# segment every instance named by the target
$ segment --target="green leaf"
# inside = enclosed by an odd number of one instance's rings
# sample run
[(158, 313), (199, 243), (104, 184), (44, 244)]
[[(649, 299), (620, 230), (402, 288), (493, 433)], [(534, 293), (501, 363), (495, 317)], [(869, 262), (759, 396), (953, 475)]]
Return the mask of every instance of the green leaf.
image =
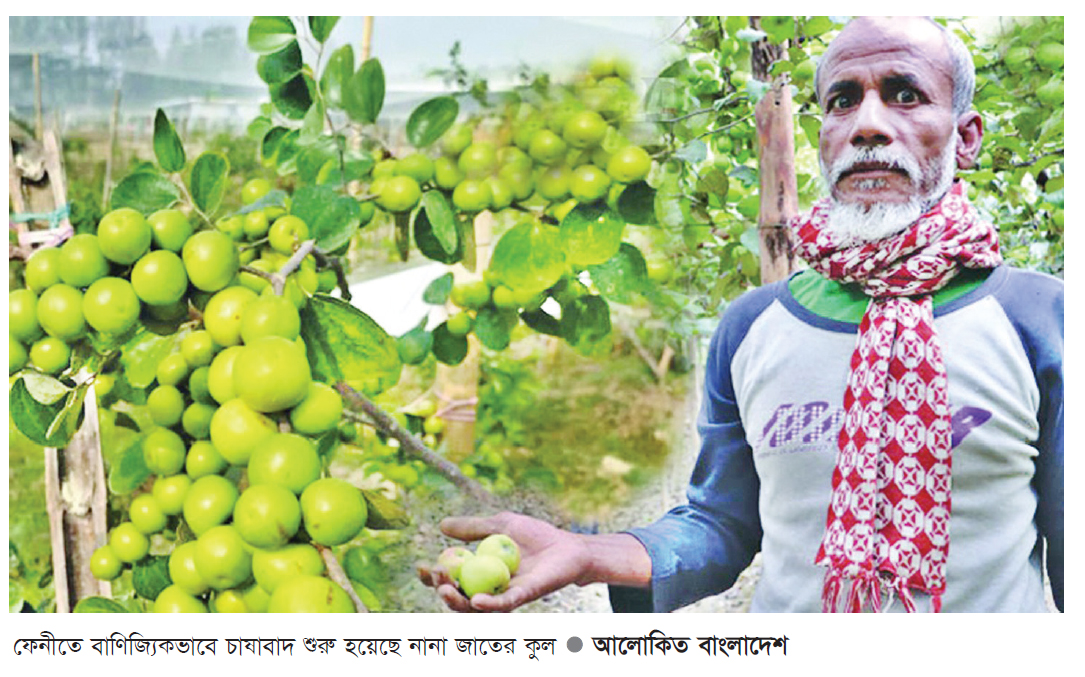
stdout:
[(811, 37), (815, 37), (829, 31), (833, 26), (833, 21), (827, 16), (812, 16), (803, 24), (802, 33), (806, 36)]
[(466, 336), (453, 334), (447, 330), (447, 323), (442, 323), (433, 330), (433, 344), (432, 351), (437, 360), (447, 365), (452, 366), (459, 364), (466, 357), (468, 350), (468, 342)]
[(511, 332), (517, 322), (517, 314), (513, 311), (505, 311), (492, 306), (486, 306), (478, 310), (472, 330), (482, 345), (492, 350), (501, 351), (508, 347), (511, 340)]
[[(435, 227), (431, 222), (426, 208), (422, 207), (414, 216), (413, 223), (413, 233), (414, 241), (420, 252), (429, 259), (448, 264), (456, 263), (463, 259), (464, 247), (456, 221), (453, 221), (454, 247), (452, 252), (446, 251), (444, 244), (435, 231)], [(432, 191), (428, 191), (423, 197), (427, 195)]]
[(145, 328), (142, 328), (122, 346), (120, 361), (128, 381), (134, 388), (145, 388), (154, 382), (158, 365), (165, 357), (179, 349), (181, 340), (192, 330), (185, 329), (175, 334), (163, 335), (156, 334)]
[(422, 298), (425, 303), (433, 305), (443, 305), (447, 301), (454, 283), (454, 278), (453, 273), (449, 272), (433, 280), (424, 290)]
[[(394, 339), (370, 317), (345, 301), (323, 294), (316, 294), (310, 298), (301, 314), (303, 339), (306, 344), (314, 378), (324, 381), (345, 382), (353, 388), (367, 392), (382, 391), (398, 383), (402, 367)], [(365, 388), (365, 384), (373, 384), (376, 388)]]
[(168, 569), (169, 556), (151, 556), (132, 564), (132, 576), (133, 588), (138, 596), (148, 600), (155, 600), (162, 591), (172, 583)]
[(275, 108), (284, 116), (292, 120), (302, 120), (312, 105), (313, 98), (310, 86), (310, 78), (303, 73), (299, 73), (287, 81), (279, 84), (269, 85), (269, 92)]
[(271, 119), (265, 116), (258, 116), (247, 126), (246, 133), (248, 137), (256, 141), (262, 141), (267, 133), (272, 127), (272, 123)]
[(620, 194), (617, 201), (618, 216), (629, 224), (644, 225), (659, 225), (655, 212), (656, 190), (643, 181), (627, 185)]
[(394, 529), (403, 529), (410, 525), (410, 517), (402, 505), (387, 498), (378, 491), (362, 489), (361, 491), (366, 501), (368, 510), (367, 515), (366, 528), (381, 530)]
[(540, 309), (532, 311), (525, 311), (521, 313), (521, 317), (527, 326), (539, 333), (552, 336), (561, 337), (564, 335), (561, 321)]
[(810, 145), (814, 148), (818, 148), (819, 144), (819, 135), (821, 123), (819, 116), (809, 115), (799, 115), (799, 123), (803, 130)]
[(432, 349), (433, 341), (432, 334), (424, 328), (429, 317), (424, 317), (419, 325), (397, 338), (397, 349), (401, 360), (406, 364), (419, 364), (428, 356)]
[(694, 165), (699, 164), (707, 158), (707, 146), (701, 139), (693, 139), (680, 148), (674, 153), (673, 157), (683, 160)]
[(401, 261), (406, 262), (409, 256), (410, 246), (411, 218), (411, 213), (405, 212), (398, 212), (393, 215), (395, 234), (395, 244)]
[(698, 179), (696, 185), (697, 192), (722, 196), (726, 195), (729, 185), (729, 180), (726, 171), (720, 166), (713, 165), (706, 170)]
[(633, 294), (641, 292), (647, 280), (647, 268), (645, 260), (639, 249), (628, 243), (622, 243), (618, 253), (606, 262), (587, 268), (594, 286), (605, 296), (618, 302), (627, 304), (633, 302)]
[(434, 236), (446, 254), (454, 254), (459, 244), (459, 234), (454, 215), (444, 194), (437, 190), (429, 190), (424, 193), (421, 200), (421, 209), (419, 213), (424, 213), (431, 227)]
[(374, 123), (383, 105), (385, 94), (385, 77), (380, 61), (376, 58), (370, 58), (362, 64), (358, 70), (351, 78), (344, 91), (344, 107), (352, 121), (363, 123)]
[(112, 494), (125, 495), (131, 493), (140, 487), (151, 474), (145, 463), (142, 446), (143, 436), (141, 436), (121, 452), (114, 452), (111, 460), (108, 479), (109, 490)]
[(299, 180), (305, 183), (325, 183), (330, 169), (329, 165), (337, 165), (336, 148), (335, 141), (327, 137), (322, 137), (312, 144), (302, 148), (296, 159), (296, 164)]
[(30, 395), (39, 403), (49, 405), (56, 403), (67, 396), (71, 388), (55, 378), (32, 370), (27, 370), (22, 373), (21, 379)]
[(295, 40), (296, 30), (294, 25), (290, 18), (285, 16), (256, 16), (250, 23), (247, 36), (247, 43), (250, 50), (260, 54), (269, 54), (279, 51), (290, 42)]
[(288, 128), (280, 126), (274, 126), (267, 130), (262, 139), (260, 149), (261, 158), (266, 162), (274, 162), (279, 148), (284, 138), (291, 132)]
[(300, 131), (299, 142), (304, 145), (314, 142), (321, 136), (324, 130), (325, 118), (325, 109), (323, 103), (318, 99), (313, 101), (312, 105), (303, 120), (302, 126)]
[(288, 81), (301, 71), (303, 66), (303, 59), (300, 47), (296, 40), (292, 40), (282, 49), (276, 52), (260, 56), (257, 60), (256, 68), (258, 76), (267, 84), (278, 84)]
[[(367, 178), (375, 164), (373, 157), (364, 151), (354, 151), (348, 150), (345, 154), (345, 181), (361, 180)], [(342, 172), (337, 163), (329, 169), (325, 181), (329, 183), (339, 183), (343, 181)]]
[[(74, 418), (65, 415), (68, 396), (48, 404), (39, 403), (28, 391), (25, 379), (19, 378), (9, 390), (9, 418), (24, 435), (36, 444), (52, 447), (65, 447), (78, 426), (70, 425)], [(57, 428), (52, 433), (48, 432), (53, 428)], [(65, 425), (55, 425), (58, 421)], [(80, 412), (83, 405), (80, 401)]]
[(159, 174), (151, 172), (137, 172), (122, 179), (112, 191), (110, 197), (110, 208), (131, 207), (146, 216), (156, 211), (170, 207), (181, 199), (181, 193), (178, 187), (167, 178)]
[(154, 122), (153, 147), (157, 161), (164, 171), (172, 173), (181, 171), (184, 167), (186, 158), (182, 144), (174, 127), (163, 110), (159, 107), (156, 111)]
[(313, 36), (318, 42), (324, 43), (339, 20), (340, 16), (309, 16), (308, 19), (309, 26)]
[(344, 99), (343, 94), (354, 73), (354, 54), (351, 44), (346, 44), (332, 52), (320, 80), (320, 89), (328, 106), (334, 108), (342, 108)]
[(575, 265), (590, 265), (602, 263), (608, 260), (618, 252), (620, 246), (625, 223), (603, 203), (579, 204), (563, 218), (559, 231), (561, 242), (567, 261)]
[(276, 148), (275, 155), (276, 172), (280, 175), (285, 175), (295, 171), (296, 167), (297, 156), (299, 152), (299, 146), (298, 142), (300, 135), (300, 130), (294, 129), (287, 132), (281, 139)]
[(224, 155), (214, 152), (205, 152), (199, 156), (194, 164), (189, 181), (192, 198), (197, 207), (207, 215), (211, 215), (218, 209), (224, 195), (228, 179), (229, 163)]
[(286, 192), (280, 189), (273, 189), (263, 196), (251, 204), (242, 207), (235, 213), (240, 214), (245, 214), (268, 207), (279, 207), (285, 210), (287, 207), (287, 196)]
[(579, 296), (572, 303), (562, 306), (562, 322), (563, 334), (568, 343), (580, 352), (585, 353), (590, 352), (595, 345), (602, 343), (609, 338), (611, 329), (609, 306), (602, 297), (593, 295)]
[(97, 596), (81, 598), (72, 611), (75, 613), (128, 613), (128, 610), (120, 604), (108, 598)]
[(505, 233), (495, 246), (489, 267), (492, 274), (504, 284), (512, 289), (539, 292), (546, 290), (560, 279), (565, 270), (566, 262), (561, 239), (555, 229), (535, 221), (527, 221), (516, 226)]
[(319, 185), (299, 187), (294, 194), (291, 213), (304, 221), (308, 225), (311, 236), (317, 240), (316, 244), (322, 251), (331, 251), (347, 243), (358, 228), (361, 218), (359, 204), (352, 198), (339, 195), (328, 186)]
[(437, 140), (454, 124), (459, 112), (459, 105), (455, 98), (448, 96), (444, 96), (431, 99), (421, 104), (413, 110), (408, 119), (406, 126), (406, 132), (408, 140), (415, 148), (422, 148), (428, 146)]

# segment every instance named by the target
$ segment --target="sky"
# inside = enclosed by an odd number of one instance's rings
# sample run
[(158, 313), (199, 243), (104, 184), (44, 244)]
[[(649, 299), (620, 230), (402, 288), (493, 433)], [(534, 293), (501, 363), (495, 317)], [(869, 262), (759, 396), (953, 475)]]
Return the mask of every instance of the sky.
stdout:
[[(615, 51), (635, 63), (637, 73), (645, 77), (656, 74), (675, 53), (667, 40), (682, 23), (682, 17), (471, 17), (379, 16), (374, 19), (372, 55), (379, 58), (389, 82), (414, 83), (425, 78), (430, 69), (449, 67), (449, 49), (458, 40), (461, 44), (461, 60), (468, 69), (490, 77), (513, 72), (521, 62), (558, 75), (602, 51)], [(175, 26), (187, 33), (190, 27), (200, 31), (206, 26), (226, 24), (234, 26), (245, 36), (251, 16), (232, 17), (148, 17), (148, 29), (161, 49), (168, 45)], [(333, 49), (349, 41), (358, 56), (362, 39), (363, 17), (343, 17), (333, 32), (329, 44)]]

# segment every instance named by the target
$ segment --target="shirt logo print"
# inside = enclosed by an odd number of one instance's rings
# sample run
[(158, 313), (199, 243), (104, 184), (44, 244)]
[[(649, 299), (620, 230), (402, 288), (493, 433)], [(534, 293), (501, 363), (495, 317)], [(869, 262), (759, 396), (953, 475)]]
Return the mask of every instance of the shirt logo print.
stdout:
[[(843, 408), (839, 406), (831, 406), (822, 400), (802, 404), (784, 403), (777, 408), (763, 428), (757, 448), (763, 452), (772, 453), (784, 453), (790, 451), (802, 451), (801, 447), (809, 447), (829, 443), (834, 452), (837, 437), (845, 415)], [(977, 407), (964, 406), (958, 409), (951, 417), (951, 448), (956, 448), (971, 431), (991, 418), (991, 412)]]

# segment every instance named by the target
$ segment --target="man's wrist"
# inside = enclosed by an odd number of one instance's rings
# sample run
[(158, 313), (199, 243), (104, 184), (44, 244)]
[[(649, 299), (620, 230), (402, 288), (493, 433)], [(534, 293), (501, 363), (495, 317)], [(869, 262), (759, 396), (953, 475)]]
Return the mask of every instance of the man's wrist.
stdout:
[(640, 541), (631, 535), (620, 533), (616, 534), (584, 535), (578, 534), (580, 566), (577, 568), (583, 573), (576, 582), (580, 586), (596, 583), (642, 588), (651, 585), (651, 560), (646, 549)]

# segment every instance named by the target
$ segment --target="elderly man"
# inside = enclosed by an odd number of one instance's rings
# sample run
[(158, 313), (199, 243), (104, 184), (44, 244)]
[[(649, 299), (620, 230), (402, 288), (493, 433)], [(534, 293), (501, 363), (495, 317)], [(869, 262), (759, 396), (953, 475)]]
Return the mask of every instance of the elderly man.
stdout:
[(751, 611), (1045, 611), (1044, 562), (1060, 611), (1063, 582), (1063, 285), (1059, 279), (1002, 266), (996, 230), (978, 216), (953, 173), (974, 163), (984, 134), (981, 117), (970, 109), (975, 77), (971, 58), (958, 38), (926, 18), (864, 18), (849, 22), (823, 55), (815, 83), (824, 114), (819, 151), (830, 195), (792, 225), (799, 252), (811, 268), (746, 294), (729, 306), (711, 343), (700, 424), (703, 445), (687, 493), (689, 501), (649, 526), (618, 534), (578, 536), (521, 515), (449, 518), (441, 524), (446, 534), (469, 541), (500, 531), (520, 542), (525, 556), (507, 592), (464, 599), (440, 569), (419, 571), (453, 610), (508, 610), (571, 583), (608, 582), (614, 610), (669, 611), (729, 588), (759, 550), (764, 564)]

